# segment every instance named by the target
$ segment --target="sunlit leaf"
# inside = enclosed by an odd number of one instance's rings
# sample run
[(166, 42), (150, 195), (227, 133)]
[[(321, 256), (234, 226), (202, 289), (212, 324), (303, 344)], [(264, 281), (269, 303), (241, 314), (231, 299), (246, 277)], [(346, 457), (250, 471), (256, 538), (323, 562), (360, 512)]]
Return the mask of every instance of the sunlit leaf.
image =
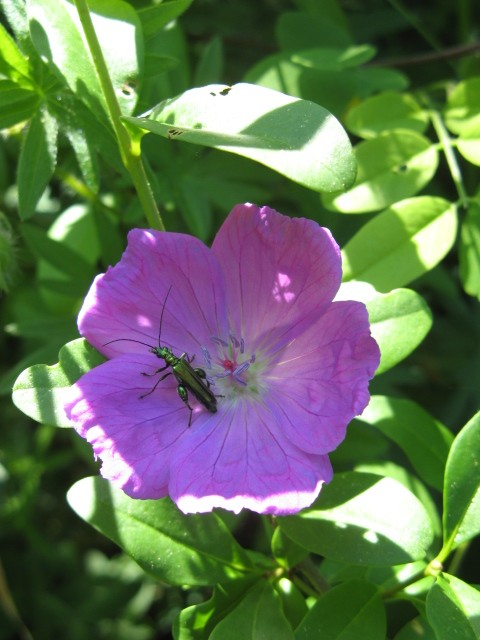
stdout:
[(425, 137), (415, 131), (403, 130), (394, 130), (385, 132), (372, 139), (361, 142), (354, 149), (358, 167), (355, 184), (343, 194), (322, 195), (323, 204), (331, 210), (346, 213), (362, 213), (379, 210), (399, 201), (414, 195), (428, 183), (436, 172), (438, 161), (438, 152), (435, 146)]
[(460, 638), (464, 640), (477, 640), (480, 636), (480, 592), (476, 589), (454, 576), (446, 574), (441, 574), (427, 596), (426, 609), (428, 620), (435, 632), (435, 640), (452, 640), (452, 638)]
[(346, 243), (342, 251), (343, 275), (344, 281), (355, 279), (371, 283), (378, 291), (387, 292), (394, 288), (404, 286), (435, 266), (451, 248), (455, 240), (457, 225), (456, 206), (444, 199), (428, 196), (421, 196), (396, 203), (365, 224), (350, 241)]
[(480, 299), (480, 206), (476, 203), (471, 203), (467, 211), (461, 227), (461, 239), (459, 251), (460, 267), (460, 274), (464, 288), (467, 293)]
[(324, 108), (312, 102), (293, 98), (282, 93), (250, 84), (237, 84), (232, 87), (213, 85), (190, 90), (179, 96), (159, 104), (145, 117), (124, 119), (130, 123), (174, 141), (189, 142), (239, 154), (259, 162), (279, 172), (292, 180), (316, 191), (335, 191), (348, 188), (354, 180), (355, 165), (348, 137), (336, 118)]
[(167, 498), (160, 500), (140, 500), (132, 499), (100, 477), (82, 479), (70, 489), (67, 496), (70, 505), (77, 514), (117, 544), (149, 574), (170, 584), (208, 585), (227, 581), (253, 571), (247, 554), (235, 540), (221, 519), (215, 514), (185, 515)]
[(103, 357), (83, 339), (78, 339), (62, 347), (59, 354), (59, 363), (52, 366), (40, 364), (34, 365), (21, 373), (14, 384), (12, 398), (16, 406), (28, 416), (41, 423), (50, 424), (61, 427), (71, 427), (70, 423), (64, 411), (64, 391), (89, 370), (105, 361)]
[(337, 586), (330, 590), (315, 603), (295, 632), (295, 640), (310, 640), (315, 637), (327, 640), (357, 640), (364, 638), (370, 640), (384, 640), (386, 632), (386, 618), (384, 605), (376, 587), (367, 582), (359, 580), (352, 580)]
[(474, 537), (480, 533), (480, 411), (462, 429), (453, 442), (447, 462), (445, 474), (444, 507), (444, 535), (446, 541), (451, 541), (454, 547)]
[(393, 479), (367, 473), (347, 472), (335, 475), (331, 483), (322, 489), (321, 495), (313, 507), (295, 516), (288, 516), (278, 521), (282, 530), (298, 544), (313, 552), (332, 559), (357, 565), (387, 566), (405, 563), (424, 558), (433, 540), (433, 529), (427, 513), (418, 499), (401, 484)]
[(359, 419), (373, 426), (397, 444), (406, 454), (419, 477), (440, 491), (442, 490), (445, 465), (453, 436), (449, 430), (431, 416), (417, 404), (410, 400), (384, 396), (372, 396), (369, 404), (362, 414)]
[(428, 115), (420, 106), (411, 94), (389, 91), (371, 97), (352, 108), (347, 115), (346, 121), (348, 129), (353, 133), (364, 138), (371, 138), (386, 130), (398, 129), (411, 130), (423, 133), (428, 126)]

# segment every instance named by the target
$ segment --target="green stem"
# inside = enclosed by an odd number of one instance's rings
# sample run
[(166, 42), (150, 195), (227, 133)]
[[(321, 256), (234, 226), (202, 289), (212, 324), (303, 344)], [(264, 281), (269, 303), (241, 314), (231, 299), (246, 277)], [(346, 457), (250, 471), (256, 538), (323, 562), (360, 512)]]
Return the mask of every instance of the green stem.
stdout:
[(450, 136), (439, 112), (433, 108), (427, 95), (422, 95), (422, 98), (428, 106), (430, 113), (431, 121), (443, 150), (450, 172), (451, 176), (456, 188), (461, 205), (465, 210), (468, 206), (469, 200), (463, 184), (463, 180), (460, 169), (454, 149), (454, 143)]
[(163, 231), (165, 228), (152, 193), (141, 158), (128, 131), (121, 121), (121, 111), (101, 48), (95, 32), (86, 0), (74, 0), (77, 10), (98, 76), (119, 147), (122, 160), (131, 177), (147, 220), (150, 227)]

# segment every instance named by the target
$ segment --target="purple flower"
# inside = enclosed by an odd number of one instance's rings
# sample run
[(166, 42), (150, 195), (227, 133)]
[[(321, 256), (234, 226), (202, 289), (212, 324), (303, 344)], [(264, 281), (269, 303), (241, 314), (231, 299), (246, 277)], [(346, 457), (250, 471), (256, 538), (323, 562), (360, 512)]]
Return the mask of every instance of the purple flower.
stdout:
[[(79, 315), (79, 332), (110, 360), (86, 373), (70, 390), (65, 409), (77, 432), (92, 444), (95, 454), (103, 460), (102, 475), (134, 498), (153, 499), (169, 495), (185, 513), (209, 511), (219, 506), (238, 513), (244, 507), (260, 513), (292, 514), (310, 505), (333, 475), (328, 455), (344, 439), (348, 422), (363, 411), (369, 401), (368, 384), (379, 363), (379, 349), (370, 334), (367, 312), (363, 304), (351, 301), (332, 302), (341, 282), (340, 252), (329, 231), (310, 220), (288, 218), (269, 208), (246, 204), (235, 207), (217, 234), (211, 249), (192, 236), (139, 229), (129, 232), (128, 247), (119, 263), (95, 279)], [(212, 412), (188, 392), (193, 414), (189, 427), (190, 411), (177, 393), (178, 382), (172, 374), (156, 384), (170, 369), (153, 375), (166, 364), (145, 346), (158, 347), (160, 317), (164, 308), (160, 342), (178, 356), (185, 352), (193, 359), (191, 366), (203, 369), (217, 399), (217, 412)]]

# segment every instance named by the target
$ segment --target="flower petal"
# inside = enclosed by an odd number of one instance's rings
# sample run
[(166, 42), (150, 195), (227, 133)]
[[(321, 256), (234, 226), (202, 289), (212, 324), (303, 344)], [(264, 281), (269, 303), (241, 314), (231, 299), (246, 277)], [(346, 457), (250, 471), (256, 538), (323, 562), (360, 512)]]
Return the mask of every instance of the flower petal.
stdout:
[[(124, 353), (141, 351), (143, 347), (130, 340), (136, 340), (158, 347), (160, 319), (164, 307), (161, 341), (177, 352), (198, 353), (200, 345), (205, 344), (212, 335), (221, 335), (226, 332), (226, 321), (223, 278), (218, 262), (209, 249), (197, 239), (187, 235), (135, 229), (128, 234), (128, 246), (119, 263), (105, 273), (96, 278), (85, 300), (79, 316), (79, 331), (91, 344), (108, 357)], [(109, 341), (121, 339), (113, 344), (106, 345)]]
[(160, 382), (155, 391), (141, 399), (141, 395), (151, 391), (161, 374), (147, 378), (143, 373), (152, 374), (163, 361), (146, 354), (124, 354), (110, 360), (86, 373), (70, 390), (65, 405), (66, 413), (78, 433), (93, 445), (94, 454), (103, 460), (101, 474), (131, 496), (137, 498), (159, 498), (168, 495), (168, 486), (170, 461), (177, 442), (188, 431), (189, 411), (177, 394), (177, 383), (173, 375)]
[(345, 436), (347, 424), (367, 406), (369, 399), (368, 384), (379, 364), (380, 354), (377, 344), (370, 335), (367, 311), (363, 303), (351, 302), (334, 302), (316, 324), (311, 326), (285, 349), (276, 365), (269, 371), (270, 392), (267, 401), (272, 403), (272, 409), (276, 418), (277, 429), (304, 451), (314, 454), (325, 454), (335, 449)]
[(267, 407), (246, 401), (244, 406), (221, 410), (204, 423), (203, 428), (191, 433), (179, 443), (172, 469), (169, 491), (172, 498), (184, 513), (207, 512), (218, 506), (238, 513), (243, 507), (259, 513), (282, 515), (293, 514), (308, 506), (315, 500), (324, 482), (328, 482), (332, 476), (332, 469), (327, 456), (316, 456), (305, 454), (284, 438), (276, 436), (271, 428), (272, 416)]
[[(285, 334), (285, 338), (312, 322), (332, 300), (340, 285), (341, 279), (341, 263), (339, 249), (329, 231), (311, 220), (287, 217), (267, 207), (246, 204), (236, 206), (232, 211), (217, 234), (212, 249), (222, 266), (226, 281), (228, 305), (234, 330), (248, 342), (252, 349), (259, 349), (262, 345), (249, 342), (256, 336), (266, 341), (263, 346)], [(276, 335), (268, 338), (273, 331)]]

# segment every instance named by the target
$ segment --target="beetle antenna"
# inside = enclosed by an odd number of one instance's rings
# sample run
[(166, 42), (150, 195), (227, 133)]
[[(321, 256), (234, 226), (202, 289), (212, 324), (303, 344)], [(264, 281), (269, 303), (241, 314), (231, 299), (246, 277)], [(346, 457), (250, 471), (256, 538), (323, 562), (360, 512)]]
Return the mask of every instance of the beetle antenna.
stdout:
[(133, 339), (121, 338), (117, 339), (115, 339), (103, 344), (102, 346), (106, 346), (113, 343), (120, 341), (129, 341), (144, 345), (150, 348), (154, 348), (152, 346), (147, 343)]
[(163, 317), (166, 305), (167, 300), (171, 291), (173, 285), (170, 285), (164, 301), (162, 310), (160, 318), (159, 328), (158, 341), (158, 346), (161, 347), (161, 333), (162, 329)]

